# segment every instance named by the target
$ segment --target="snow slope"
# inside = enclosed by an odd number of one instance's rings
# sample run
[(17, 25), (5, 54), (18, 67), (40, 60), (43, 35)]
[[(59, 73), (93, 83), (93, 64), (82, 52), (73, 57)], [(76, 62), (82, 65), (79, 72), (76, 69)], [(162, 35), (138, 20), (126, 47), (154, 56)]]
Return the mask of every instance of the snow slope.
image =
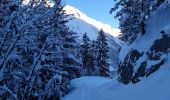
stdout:
[[(120, 52), (119, 58), (121, 61), (124, 60), (125, 57), (130, 50), (135, 49), (141, 52), (145, 52), (149, 51), (150, 47), (152, 46), (154, 41), (157, 39), (163, 38), (162, 37), (160, 32), (163, 30), (168, 34), (170, 34), (170, 22), (169, 18), (170, 14), (170, 5), (167, 6), (167, 5), (166, 1), (165, 3), (161, 5), (162, 6), (157, 9), (159, 10), (157, 10), (150, 15), (146, 23), (146, 33), (135, 41), (130, 45), (129, 44), (125, 44)], [(169, 2), (170, 4), (170, 1)]]
[(97, 21), (96, 20), (89, 17), (85, 14), (83, 13), (79, 10), (69, 5), (66, 5), (64, 8), (64, 9), (66, 12), (66, 14), (73, 14), (74, 18), (73, 20), (69, 21), (67, 25), (69, 26), (70, 30), (74, 31), (80, 34), (81, 37), (85, 32), (89, 35), (89, 36), (91, 39), (95, 39), (97, 35), (97, 32), (101, 29), (103, 29), (105, 33), (106, 33), (114, 37), (116, 37), (120, 34), (120, 30), (115, 28), (112, 28), (110, 25), (102, 23), (103, 22)]
[[(133, 76), (138, 70), (138, 69), (142, 68), (142, 62), (144, 64), (146, 61), (146, 66), (144, 65), (146, 67), (145, 74), (149, 71), (147, 70), (157, 69), (153, 67), (155, 66), (159, 66), (156, 68), (162, 67), (162, 64), (160, 64), (160, 61), (164, 59), (166, 55), (170, 53), (170, 48), (169, 44), (168, 44), (170, 40), (166, 39), (161, 32), (164, 31), (167, 36), (167, 38), (170, 38), (170, 22), (169, 18), (170, 14), (170, 4), (169, 0), (165, 0), (165, 2), (161, 4), (161, 6), (157, 8), (154, 12), (151, 13), (146, 21), (145, 26), (145, 31), (146, 31), (144, 35), (140, 36), (131, 44), (125, 44), (122, 48), (120, 52), (120, 54), (118, 58), (121, 63), (121, 68), (124, 68), (124, 70), (126, 66), (124, 65), (130, 65), (130, 64), (133, 59), (128, 58), (130, 57), (129, 55), (133, 50), (137, 50), (138, 52), (142, 54), (142, 56), (134, 62), (133, 62), (132, 66), (133, 72)], [(156, 59), (157, 56), (160, 59)], [(170, 60), (165, 61), (168, 62), (170, 62)], [(132, 56), (134, 56), (133, 54)], [(162, 42), (163, 41), (165, 42)], [(157, 43), (158, 42), (160, 43)]]
[[(73, 89), (73, 91), (69, 94), (65, 96), (62, 100), (169, 100), (170, 98), (170, 77), (166, 77), (169, 76), (170, 76), (170, 62), (167, 62), (161, 69), (152, 75), (147, 78), (145, 78), (140, 82), (136, 84), (134, 84), (124, 85), (115, 81), (114, 80), (100, 77), (84, 77), (72, 80), (71, 85)], [(170, 60), (170, 54), (168, 59)]]
[(99, 32), (102, 28), (103, 30), (106, 34), (106, 35), (108, 38), (109, 42), (113, 42), (109, 44), (114, 47), (114, 45), (116, 49), (117, 47), (117, 45), (121, 45), (121, 41), (118, 38), (119, 35), (121, 34), (119, 29), (115, 28), (112, 28), (110, 25), (102, 23), (102, 22), (96, 20), (89, 17), (85, 14), (79, 10), (69, 5), (66, 5), (64, 8), (65, 11), (67, 15), (72, 15), (69, 17), (74, 19), (70, 20), (69, 21), (66, 25), (69, 27), (70, 31), (72, 31), (78, 33), (79, 37), (82, 38), (83, 34), (86, 33), (87, 33), (87, 34), (91, 40), (97, 39), (96, 38)]
[(112, 100), (110, 99), (106, 99), (107, 97), (103, 95), (103, 93), (102, 89), (103, 89), (102, 85), (113, 83), (111, 79), (107, 79), (100, 77), (83, 77), (81, 78), (75, 79), (71, 81), (71, 86), (73, 87), (73, 91), (69, 94), (65, 96), (62, 100)]

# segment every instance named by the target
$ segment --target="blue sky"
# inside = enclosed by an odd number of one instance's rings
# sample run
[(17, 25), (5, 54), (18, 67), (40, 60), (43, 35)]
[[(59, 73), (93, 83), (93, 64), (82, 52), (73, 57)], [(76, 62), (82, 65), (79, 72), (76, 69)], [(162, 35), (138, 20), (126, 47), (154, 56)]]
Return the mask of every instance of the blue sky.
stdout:
[(114, 20), (114, 14), (109, 14), (110, 9), (114, 6), (114, 0), (63, 0), (64, 2), (65, 3), (74, 7), (78, 9), (90, 17), (95, 19), (104, 23), (109, 24), (115, 28), (118, 28), (118, 22), (115, 18)]

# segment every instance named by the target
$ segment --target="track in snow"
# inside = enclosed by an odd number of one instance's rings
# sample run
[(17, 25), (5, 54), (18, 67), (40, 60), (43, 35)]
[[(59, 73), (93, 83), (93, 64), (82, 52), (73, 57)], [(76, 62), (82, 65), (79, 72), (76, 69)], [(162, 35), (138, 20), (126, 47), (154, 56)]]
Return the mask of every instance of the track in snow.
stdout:
[(108, 92), (109, 90), (110, 89), (105, 87), (107, 86), (109, 87), (110, 83), (113, 83), (114, 84), (112, 79), (105, 78), (99, 77), (81, 77), (83, 78), (74, 79), (71, 83), (73, 90), (71, 93), (66, 96), (61, 100), (111, 100), (113, 99), (110, 99), (114, 97), (107, 96), (105, 96), (109, 94), (106, 94), (106, 90)]

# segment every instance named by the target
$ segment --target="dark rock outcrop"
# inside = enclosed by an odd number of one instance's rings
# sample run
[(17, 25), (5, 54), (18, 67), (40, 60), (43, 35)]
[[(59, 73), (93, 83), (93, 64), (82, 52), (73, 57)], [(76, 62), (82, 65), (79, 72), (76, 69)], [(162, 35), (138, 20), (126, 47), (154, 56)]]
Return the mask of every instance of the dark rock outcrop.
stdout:
[(119, 82), (120, 81), (125, 84), (128, 84), (132, 79), (134, 71), (133, 70), (133, 66), (134, 64), (143, 54), (139, 52), (137, 50), (133, 50), (128, 54), (127, 55), (124, 62), (120, 63), (119, 69), (118, 72), (118, 74), (119, 72), (121, 77), (119, 78)]
[[(119, 65), (118, 73), (119, 75), (119, 81), (125, 84), (127, 84), (131, 82), (134, 83), (136, 83), (140, 81), (139, 77), (147, 77), (159, 69), (166, 61), (166, 56), (162, 56), (170, 52), (170, 35), (166, 34), (163, 30), (162, 37), (162, 38), (154, 41), (152, 46), (150, 47), (150, 51), (144, 52), (140, 52), (136, 50), (131, 50), (126, 56), (124, 60), (125, 61), (120, 62)], [(140, 57), (144, 57), (142, 56), (147, 56), (143, 62), (141, 62), (140, 66), (136, 66), (136, 64)], [(155, 60), (155, 64), (149, 64), (151, 60), (153, 63)], [(138, 67), (138, 68), (135, 72), (134, 67)], [(145, 53), (146, 55), (143, 54)]]

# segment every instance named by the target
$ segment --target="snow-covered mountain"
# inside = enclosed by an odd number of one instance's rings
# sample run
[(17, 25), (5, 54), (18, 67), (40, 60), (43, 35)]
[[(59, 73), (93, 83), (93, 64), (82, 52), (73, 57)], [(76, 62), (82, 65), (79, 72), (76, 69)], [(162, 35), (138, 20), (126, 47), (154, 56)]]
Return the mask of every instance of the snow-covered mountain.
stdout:
[(120, 34), (120, 30), (115, 28), (112, 28), (110, 25), (102, 23), (103, 22), (97, 21), (96, 20), (89, 17), (85, 14), (79, 10), (69, 5), (66, 5), (64, 8), (64, 10), (67, 12), (65, 13), (72, 16), (69, 17), (74, 18), (68, 22), (67, 25), (69, 27), (70, 31), (72, 31), (78, 33), (79, 38), (80, 36), (80, 42), (81, 40), (81, 39), (84, 33), (88, 33), (87, 34), (91, 40), (97, 39), (96, 38), (99, 32), (102, 28), (104, 32), (105, 32), (109, 42), (110, 50), (110, 58), (111, 66), (117, 66), (117, 61), (118, 53), (120, 49), (119, 39), (116, 37)]
[(110, 35), (115, 37), (119, 35), (120, 34), (120, 30), (115, 28), (112, 28), (110, 25), (102, 23), (102, 22), (96, 20), (89, 17), (85, 14), (83, 13), (79, 10), (69, 5), (66, 5), (64, 8), (64, 9), (66, 12), (66, 14), (70, 14), (68, 15), (72, 14), (74, 18), (74, 19), (70, 21), (67, 25), (69, 26), (70, 30), (77, 32), (81, 35), (80, 36), (86, 32), (89, 36), (92, 39), (96, 38), (97, 34), (97, 32), (101, 29), (103, 29), (105, 33), (111, 34)]

